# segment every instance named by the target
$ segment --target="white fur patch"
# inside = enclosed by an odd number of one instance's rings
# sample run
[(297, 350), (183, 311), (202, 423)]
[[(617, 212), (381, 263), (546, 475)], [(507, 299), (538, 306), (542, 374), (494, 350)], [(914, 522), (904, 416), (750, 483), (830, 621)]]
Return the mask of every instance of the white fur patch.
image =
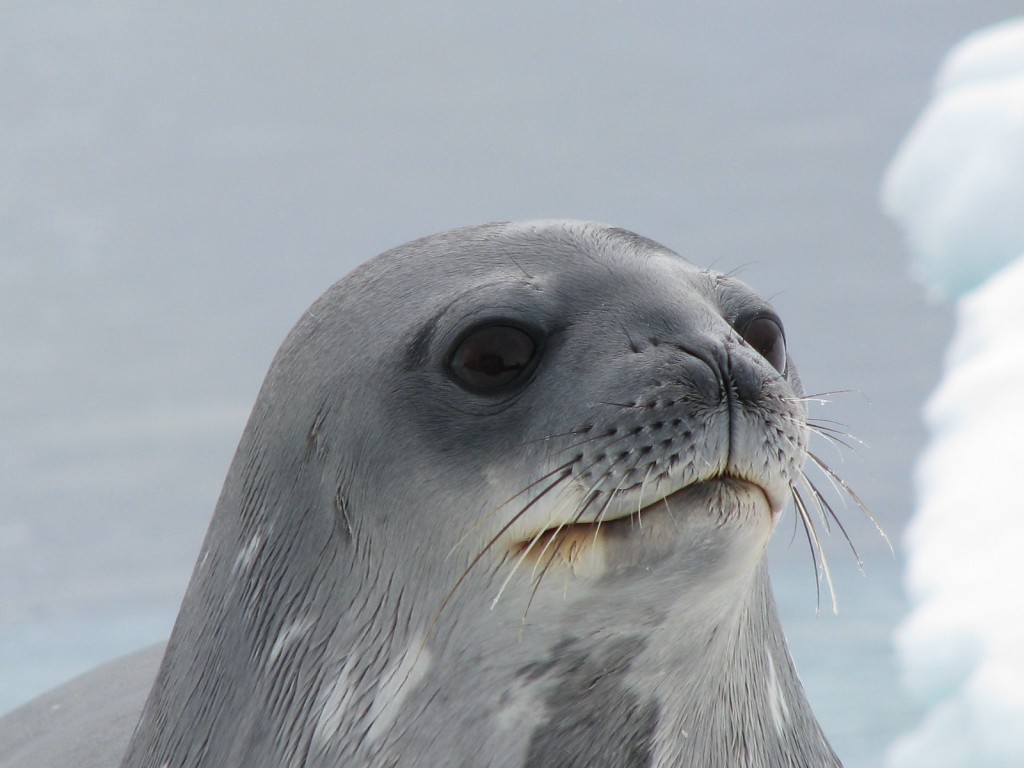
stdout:
[(516, 679), (502, 696), (503, 706), (496, 712), (496, 722), (499, 728), (506, 731), (524, 730), (529, 731), (548, 718), (547, 708), (541, 686), (534, 682), (524, 682)]
[(338, 735), (347, 710), (351, 703), (355, 693), (354, 689), (350, 684), (349, 678), (354, 667), (354, 658), (350, 656), (347, 660), (338, 677), (332, 686), (323, 705), (315, 727), (313, 736), (314, 742), (322, 746), (326, 746)]
[(379, 681), (376, 694), (369, 712), (370, 727), (367, 733), (367, 741), (372, 742), (377, 740), (389, 730), (397, 719), (402, 706), (412, 690), (423, 680), (430, 668), (433, 656), (423, 643), (422, 635), (418, 632), (397, 662), (390, 663)]
[(314, 622), (308, 617), (291, 623), (282, 630), (278, 635), (269, 653), (268, 661), (269, 665), (275, 663), (282, 653), (286, 650), (300, 638), (312, 627)]
[(788, 704), (779, 684), (773, 659), (771, 653), (767, 653), (769, 676), (767, 689), (769, 704), (775, 728), (780, 736), (784, 735), (790, 716)]
[(249, 568), (254, 560), (256, 553), (263, 543), (263, 537), (261, 533), (255, 533), (252, 537), (244, 549), (239, 554), (236, 559), (234, 566), (235, 572)]

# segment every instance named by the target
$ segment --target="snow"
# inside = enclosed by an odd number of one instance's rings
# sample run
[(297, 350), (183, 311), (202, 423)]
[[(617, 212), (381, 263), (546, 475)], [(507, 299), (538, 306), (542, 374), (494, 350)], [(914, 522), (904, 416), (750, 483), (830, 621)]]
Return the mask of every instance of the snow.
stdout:
[(1019, 255), (1024, 238), (1024, 174), (1019, 173), (1024, 164), (1024, 21), (1013, 21), (972, 36), (951, 52), (938, 76), (932, 101), (911, 131), (888, 170), (883, 187), (883, 204), (887, 212), (902, 223), (913, 255), (915, 272), (934, 293), (952, 298), (979, 285), (987, 277)]
[(1024, 352), (1018, 322), (1024, 295), (1024, 20), (1017, 20), (974, 34), (950, 53), (939, 75), (933, 98), (885, 175), (883, 205), (904, 227), (919, 276), (934, 292), (957, 300), (957, 323), (942, 379), (924, 411), (931, 438), (917, 469), (918, 506), (904, 540), (908, 558), (906, 586), (914, 608), (895, 635), (904, 687), (928, 707), (922, 724), (893, 743), (886, 760), (889, 767), (1024, 766), (1024, 573), (1021, 568), (1024, 519), (1019, 473), (1024, 450)]

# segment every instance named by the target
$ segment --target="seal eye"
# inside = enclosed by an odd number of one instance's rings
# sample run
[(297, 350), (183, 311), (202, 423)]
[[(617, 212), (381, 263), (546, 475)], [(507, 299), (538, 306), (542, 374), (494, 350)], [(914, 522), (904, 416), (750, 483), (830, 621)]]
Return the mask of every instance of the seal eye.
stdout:
[(535, 356), (536, 346), (530, 335), (518, 328), (500, 325), (477, 328), (464, 337), (457, 345), (450, 361), (450, 368), (456, 379), (468, 389), (481, 392), (496, 392), (516, 382), (527, 368)]
[(737, 328), (743, 339), (781, 374), (785, 374), (787, 356), (784, 335), (779, 323), (767, 316), (756, 316), (745, 324)]

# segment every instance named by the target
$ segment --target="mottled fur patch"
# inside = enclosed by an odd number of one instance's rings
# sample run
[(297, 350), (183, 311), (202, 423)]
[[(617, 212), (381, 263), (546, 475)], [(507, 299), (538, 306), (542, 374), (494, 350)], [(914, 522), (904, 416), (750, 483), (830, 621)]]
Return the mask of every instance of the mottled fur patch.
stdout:
[(532, 734), (525, 764), (530, 768), (554, 768), (576, 766), (643, 768), (653, 765), (653, 740), (659, 718), (659, 705), (654, 698), (643, 699), (628, 689), (624, 681), (631, 664), (646, 643), (641, 637), (628, 637), (584, 647), (583, 641), (567, 640), (553, 647), (550, 659), (523, 667), (520, 674), (530, 679), (550, 680), (545, 701), (549, 719), (535, 728)]

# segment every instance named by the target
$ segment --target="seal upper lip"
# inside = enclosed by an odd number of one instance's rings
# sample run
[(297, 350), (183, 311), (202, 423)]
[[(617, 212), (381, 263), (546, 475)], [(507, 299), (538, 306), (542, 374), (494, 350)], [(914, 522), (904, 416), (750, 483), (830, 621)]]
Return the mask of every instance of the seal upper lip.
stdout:
[(773, 516), (781, 512), (785, 499), (773, 500), (772, 493), (763, 485), (748, 478), (729, 473), (723, 473), (700, 479), (680, 487), (669, 493), (659, 497), (638, 510), (630, 511), (625, 510), (613, 515), (603, 515), (600, 520), (581, 521), (572, 523), (565, 522), (549, 526), (539, 533), (526, 539), (522, 543), (527, 543), (538, 536), (558, 536), (576, 534), (582, 531), (589, 530), (596, 533), (599, 527), (633, 520), (640, 521), (647, 511), (658, 512), (657, 507), (673, 497), (687, 493), (706, 485), (724, 482), (742, 485), (760, 492)]

